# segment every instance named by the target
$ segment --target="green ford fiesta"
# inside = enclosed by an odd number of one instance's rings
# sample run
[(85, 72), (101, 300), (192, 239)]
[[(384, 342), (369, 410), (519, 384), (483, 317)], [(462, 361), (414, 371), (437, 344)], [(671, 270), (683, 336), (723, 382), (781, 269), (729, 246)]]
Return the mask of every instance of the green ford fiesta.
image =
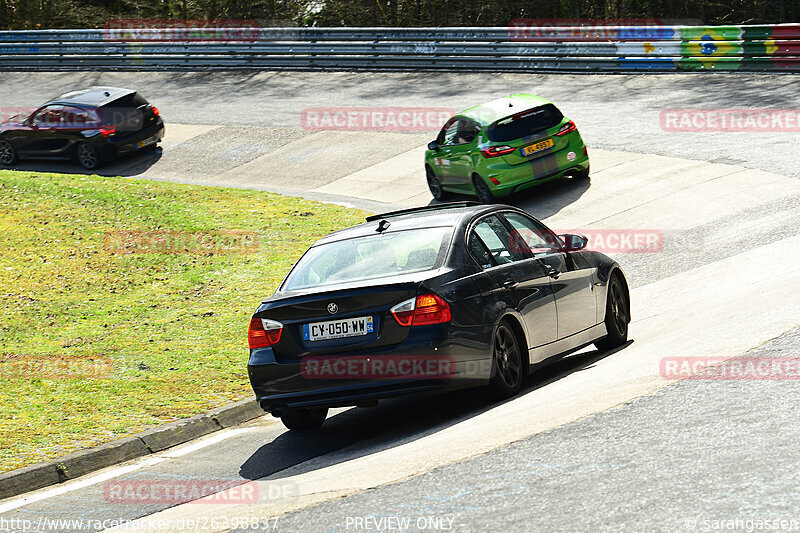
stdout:
[(424, 158), (428, 185), (436, 200), (445, 200), (449, 192), (476, 195), (481, 202), (488, 203), (530, 187), (569, 175), (575, 178), (589, 178), (589, 160), (586, 147), (574, 123), (563, 115), (551, 102), (530, 94), (516, 94), (467, 109), (452, 117), (445, 123), (436, 140), (429, 144)]

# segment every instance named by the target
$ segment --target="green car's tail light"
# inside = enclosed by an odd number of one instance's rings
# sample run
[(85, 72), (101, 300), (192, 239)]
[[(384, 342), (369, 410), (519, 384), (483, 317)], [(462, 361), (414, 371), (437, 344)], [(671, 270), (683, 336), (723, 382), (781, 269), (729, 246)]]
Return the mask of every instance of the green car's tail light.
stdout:
[(449, 322), (451, 319), (451, 312), (449, 304), (435, 294), (429, 293), (402, 302), (391, 308), (390, 311), (400, 326), (415, 326), (436, 324)]
[(160, 114), (160, 112), (156, 106), (152, 106), (152, 112), (155, 116), (159, 116)]
[(502, 145), (500, 146), (494, 146), (486, 148), (481, 150), (482, 155), (487, 158), (497, 157), (503, 155), (513, 152), (516, 148), (506, 145)]
[(568, 133), (575, 131), (577, 131), (577, 128), (573, 121), (569, 121), (561, 127), (561, 128), (556, 135), (557, 136), (562, 136)]
[(252, 318), (248, 330), (248, 340), (250, 349), (266, 347), (271, 346), (278, 343), (282, 334), (283, 324), (273, 320), (257, 318)]

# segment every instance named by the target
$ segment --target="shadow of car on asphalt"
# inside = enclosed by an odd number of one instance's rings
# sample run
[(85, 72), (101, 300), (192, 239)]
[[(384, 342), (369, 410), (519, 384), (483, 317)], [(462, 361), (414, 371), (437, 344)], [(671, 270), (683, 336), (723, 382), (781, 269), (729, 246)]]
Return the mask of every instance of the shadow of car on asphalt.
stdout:
[(27, 159), (21, 160), (8, 170), (54, 173), (73, 174), (96, 175), (107, 177), (129, 177), (138, 176), (157, 163), (163, 157), (163, 150), (160, 146), (153, 149), (143, 150), (129, 154), (108, 162), (95, 170), (87, 170), (75, 161), (65, 160)]
[[(348, 409), (329, 418), (319, 431), (297, 432), (285, 431), (272, 441), (260, 447), (241, 465), (239, 474), (243, 479), (256, 480), (269, 476), (281, 479), (281, 471), (313, 459), (319, 460), (292, 470), (291, 475), (312, 471), (348, 460), (365, 456), (431, 435), (488, 411), (503, 403), (510, 402), (569, 375), (589, 368), (599, 361), (630, 345), (632, 340), (612, 351), (586, 350), (537, 366), (527, 378), (519, 395), (500, 403), (490, 403), (482, 397), (480, 388), (382, 400), (377, 407)], [(324, 458), (325, 454), (351, 447), (347, 456)]]
[[(515, 206), (529, 213), (541, 221), (556, 214), (565, 207), (579, 200), (592, 184), (590, 179), (583, 179), (566, 177), (530, 188), (509, 197), (497, 199), (497, 203)], [(476, 201), (475, 197), (463, 195), (454, 195), (452, 201)], [(435, 205), (442, 202), (431, 200), (428, 205)]]

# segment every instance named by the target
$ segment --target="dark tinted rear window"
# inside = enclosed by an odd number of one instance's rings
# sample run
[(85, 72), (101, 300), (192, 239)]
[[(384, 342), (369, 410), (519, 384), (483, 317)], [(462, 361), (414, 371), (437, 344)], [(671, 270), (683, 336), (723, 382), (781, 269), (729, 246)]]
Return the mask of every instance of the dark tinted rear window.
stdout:
[(564, 119), (562, 114), (553, 104), (546, 104), (499, 120), (490, 126), (487, 131), (488, 139), (494, 142), (505, 142), (515, 140), (558, 125)]
[(137, 93), (134, 92), (117, 99), (105, 105), (112, 107), (132, 107), (137, 108), (148, 104), (147, 100), (145, 99)]
[(98, 110), (103, 124), (116, 126), (118, 132), (130, 132), (139, 130), (144, 126), (143, 106), (147, 106), (148, 102), (137, 93), (131, 93), (115, 100), (103, 106)]

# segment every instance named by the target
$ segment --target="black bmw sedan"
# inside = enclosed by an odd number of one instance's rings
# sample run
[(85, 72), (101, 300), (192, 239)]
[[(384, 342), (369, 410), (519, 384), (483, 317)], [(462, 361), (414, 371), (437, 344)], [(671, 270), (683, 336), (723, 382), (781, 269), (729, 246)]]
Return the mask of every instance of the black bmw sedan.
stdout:
[(327, 235), (308, 249), (287, 275), (277, 292), (259, 306), (249, 325), (249, 377), (260, 407), (279, 417), (289, 429), (314, 430), (324, 422), (329, 406), (372, 405), (380, 398), (448, 388), (482, 387), (495, 398), (507, 398), (519, 392), (526, 374), (539, 365), (593, 343), (603, 351), (626, 343), (630, 318), (629, 293), (625, 277), (618, 263), (600, 253), (586, 250), (587, 238), (577, 235), (557, 235), (526, 212), (504, 205), (482, 206), (470, 202), (422, 207), (368, 217), (366, 223)]
[(158, 109), (133, 90), (109, 87), (93, 87), (89, 89), (67, 93), (51, 100), (40, 107), (23, 120), (19, 119), (0, 125), (0, 165), (11, 166), (22, 158), (57, 159), (74, 159), (87, 169), (94, 170), (105, 162), (134, 151), (155, 148), (164, 136), (165, 128)]

